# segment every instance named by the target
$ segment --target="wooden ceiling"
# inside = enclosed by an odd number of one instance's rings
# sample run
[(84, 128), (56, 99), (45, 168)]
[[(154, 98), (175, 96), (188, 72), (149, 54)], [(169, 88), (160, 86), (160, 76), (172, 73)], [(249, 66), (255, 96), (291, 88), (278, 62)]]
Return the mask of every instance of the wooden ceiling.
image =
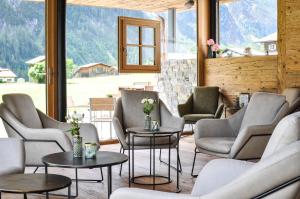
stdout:
[[(179, 10), (186, 10), (186, 7), (183, 5), (188, 1), (186, 0), (67, 0), (67, 3), (70, 4), (86, 6), (96, 6), (100, 7), (117, 8), (145, 11), (152, 12), (161, 12), (165, 11), (169, 8), (175, 8)], [(30, 1), (45, 1), (43, 0), (27, 0)]]

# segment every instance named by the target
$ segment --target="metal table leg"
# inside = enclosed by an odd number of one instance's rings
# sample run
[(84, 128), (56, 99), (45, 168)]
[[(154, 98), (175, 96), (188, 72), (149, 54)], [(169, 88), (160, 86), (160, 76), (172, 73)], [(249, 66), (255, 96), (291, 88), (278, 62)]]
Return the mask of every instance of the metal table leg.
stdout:
[(131, 148), (130, 139), (130, 132), (128, 132), (128, 179), (129, 187), (131, 187), (131, 171), (130, 173), (131, 169), (131, 163), (130, 165), (131, 159), (130, 152)]
[(112, 192), (112, 175), (111, 166), (108, 166), (107, 169), (107, 182), (108, 186), (107, 184), (108, 188), (108, 197), (109, 199)]
[(176, 168), (177, 172), (176, 171), (177, 175), (176, 173), (177, 176), (177, 192), (180, 192), (181, 191), (179, 185), (179, 145), (180, 135), (181, 134), (177, 133), (177, 148), (176, 146), (177, 152), (177, 170)]
[(155, 179), (156, 175), (155, 166), (155, 135), (151, 136), (153, 137), (153, 161), (152, 159), (153, 163), (153, 190), (155, 190)]
[(71, 184), (68, 188), (68, 199), (71, 199)]

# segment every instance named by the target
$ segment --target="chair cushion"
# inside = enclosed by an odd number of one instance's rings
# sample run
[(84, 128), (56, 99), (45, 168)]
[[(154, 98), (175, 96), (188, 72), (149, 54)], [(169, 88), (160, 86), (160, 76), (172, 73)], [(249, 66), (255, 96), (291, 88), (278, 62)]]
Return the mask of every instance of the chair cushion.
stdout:
[(274, 130), (272, 135), (268, 143), (263, 155), (262, 159), (266, 158), (266, 157), (271, 155), (288, 145), (299, 140), (300, 140), (300, 111), (295, 113), (287, 116), (280, 121)]
[(213, 160), (206, 164), (199, 174), (196, 181), (191, 194), (193, 196), (201, 196), (210, 193), (219, 188), (227, 184), (237, 178), (242, 174), (249, 170), (249, 169), (255, 164), (251, 162), (229, 159), (215, 159), (217, 160)]
[(218, 107), (219, 95), (219, 87), (197, 87), (194, 89), (193, 98), (193, 113), (196, 114), (200, 114), (198, 113), (205, 114), (215, 114), (216, 111)]
[(143, 105), (140, 101), (144, 98), (150, 98), (155, 99), (156, 103), (152, 112), (150, 116), (151, 116), (152, 120), (156, 120), (160, 122), (159, 98), (157, 92), (149, 91), (140, 91), (124, 90), (122, 91), (121, 92), (122, 105), (123, 113), (123, 124), (126, 130), (126, 128), (128, 128), (138, 126), (144, 126), (144, 121), (145, 115), (143, 112)]
[(210, 119), (214, 118), (214, 115), (212, 114), (188, 114), (183, 116), (185, 121), (187, 121), (194, 122), (194, 123), (201, 119)]
[(243, 120), (242, 119), (241, 129), (248, 127), (248, 126), (259, 125), (271, 124), (275, 118), (277, 114), (281, 108), (286, 102), (285, 96), (280, 95), (271, 93), (267, 93), (259, 92), (253, 95), (247, 107)]
[(234, 137), (204, 137), (206, 138), (201, 138), (196, 140), (196, 146), (206, 150), (211, 151), (217, 153), (221, 153), (226, 154), (230, 153), (231, 148), (236, 138)]
[(286, 100), (289, 104), (290, 106), (294, 103), (296, 99), (300, 97), (300, 88), (286, 88), (282, 93), (282, 95), (286, 96)]
[[(135, 137), (134, 140), (134, 145), (137, 146), (149, 146), (150, 144), (150, 138), (148, 137)], [(155, 140), (155, 145), (169, 145), (169, 138), (167, 137), (156, 137)], [(172, 146), (177, 140), (176, 136), (171, 136), (171, 141), (170, 139)], [(126, 138), (126, 142), (128, 145), (128, 135)], [(130, 145), (132, 145), (132, 135), (131, 138), (130, 143), (131, 141)]]
[(29, 128), (33, 128), (38, 129), (43, 128), (42, 123), (39, 117), (38, 113), (30, 96), (29, 96), (25, 94), (8, 94), (2, 96), (3, 101), (5, 105), (15, 116), (23, 125)]

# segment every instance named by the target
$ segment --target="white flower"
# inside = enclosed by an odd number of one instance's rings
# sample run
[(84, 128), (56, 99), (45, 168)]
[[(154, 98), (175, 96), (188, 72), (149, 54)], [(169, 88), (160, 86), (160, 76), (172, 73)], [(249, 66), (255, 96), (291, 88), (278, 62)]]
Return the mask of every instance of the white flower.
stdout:
[(148, 102), (151, 104), (154, 104), (154, 100), (150, 98), (149, 100), (148, 98)]
[(143, 104), (148, 100), (144, 98), (144, 99), (141, 100), (142, 105)]

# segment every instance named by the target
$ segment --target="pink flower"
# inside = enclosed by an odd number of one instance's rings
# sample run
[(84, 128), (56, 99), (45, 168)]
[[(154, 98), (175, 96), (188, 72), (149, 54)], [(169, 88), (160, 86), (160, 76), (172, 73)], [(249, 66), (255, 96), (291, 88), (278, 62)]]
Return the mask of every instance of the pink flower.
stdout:
[(212, 44), (211, 50), (214, 52), (218, 52), (220, 49), (220, 45), (216, 44), (214, 44), (213, 46)]
[(216, 42), (212, 39), (208, 39), (210, 40), (207, 40), (207, 45), (209, 46), (213, 46), (215, 43)]

